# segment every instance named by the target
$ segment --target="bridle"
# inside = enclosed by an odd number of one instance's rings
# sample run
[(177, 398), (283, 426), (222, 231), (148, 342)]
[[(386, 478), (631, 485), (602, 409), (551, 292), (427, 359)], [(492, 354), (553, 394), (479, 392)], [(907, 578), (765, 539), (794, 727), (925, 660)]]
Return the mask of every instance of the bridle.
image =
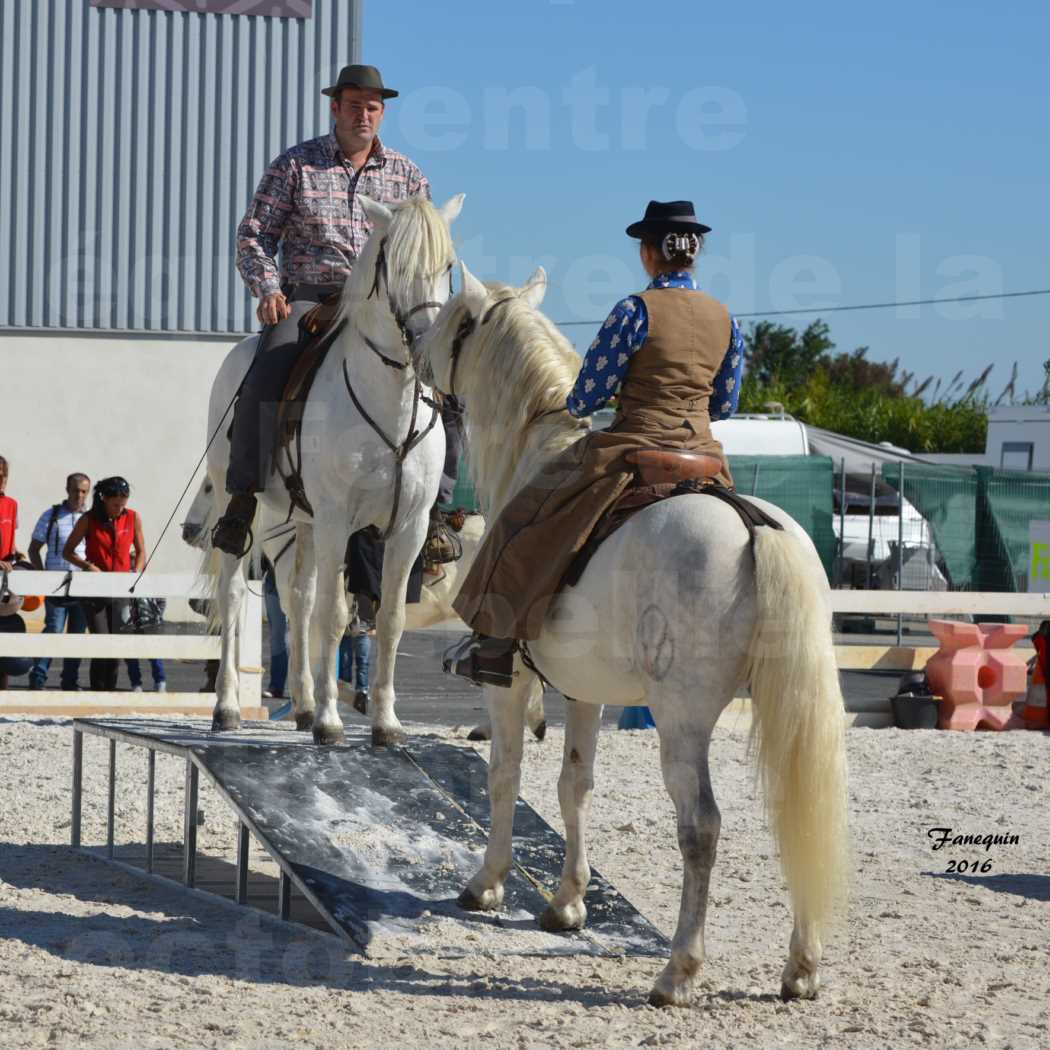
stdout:
[[(384, 542), (391, 535), (396, 524), (401, 495), (404, 463), (410, 452), (421, 443), (434, 427), (440, 415), (439, 405), (424, 394), (418, 374), (413, 375), (413, 402), (408, 432), (401, 442), (392, 439), (366, 410), (352, 385), (345, 357), (342, 364), (344, 382), (350, 398), (364, 420), (393, 454), (395, 466), (394, 491), (390, 517), (386, 529), (380, 534)], [(409, 365), (414, 363), (411, 351), (414, 337), (407, 323), (415, 313), (428, 308), (440, 309), (445, 304), (434, 301), (427, 301), (414, 306), (404, 314), (400, 313), (390, 293), (385, 249), (387, 240), (385, 236), (380, 242), (372, 288), (366, 298), (378, 297), (380, 281), (385, 285), (389, 309), (401, 334), (402, 343), (408, 354), (408, 360), (398, 361), (388, 356), (370, 339), (357, 329), (367, 347), (387, 366), (398, 371), (406, 371)], [(421, 402), (431, 409), (430, 421), (424, 426), (416, 427)], [(452, 293), (451, 263), (448, 268), (450, 298)], [(339, 327), (345, 324), (345, 317)]]
[[(380, 281), (385, 285), (389, 309), (399, 330), (403, 346), (410, 352), (415, 338), (408, 325), (409, 320), (418, 312), (430, 308), (440, 309), (444, 304), (436, 301), (426, 301), (414, 306), (405, 313), (401, 314), (390, 292), (386, 255), (385, 251), (387, 239), (384, 235), (380, 242), (376, 261), (373, 285), (366, 298), (378, 297)], [(448, 267), (449, 281), (449, 297), (452, 292), (452, 263)], [(387, 363), (391, 362), (385, 357), (366, 339), (369, 345)]]
[[(468, 312), (460, 323), (455, 334), (450, 350), (451, 363), (448, 393), (452, 396), (456, 396), (455, 385), (455, 379), (461, 353), (465, 342), (479, 326), (477, 318)], [(487, 324), (498, 307), (517, 298), (515, 294), (496, 301), (485, 313), (480, 322), (481, 327)]]

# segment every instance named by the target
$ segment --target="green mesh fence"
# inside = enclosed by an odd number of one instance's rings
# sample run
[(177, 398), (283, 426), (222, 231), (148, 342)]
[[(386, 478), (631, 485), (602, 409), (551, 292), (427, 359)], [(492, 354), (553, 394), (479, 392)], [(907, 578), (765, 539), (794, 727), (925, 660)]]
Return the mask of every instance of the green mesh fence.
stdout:
[(834, 463), (828, 456), (728, 456), (729, 464), (737, 491), (744, 495), (753, 495), (777, 505), (802, 526), (813, 541), (830, 580), (837, 552), (837, 538), (834, 531)]
[[(1008, 592), (1025, 591), (1027, 584), (1030, 521), (1050, 519), (1050, 473), (998, 470), (987, 467), (964, 468), (908, 465), (904, 469), (903, 494), (929, 522), (953, 589)], [(892, 464), (884, 466), (883, 478), (896, 489), (899, 483), (899, 468)]]
[[(729, 463), (737, 489), (744, 495), (755, 495), (776, 505), (788, 513), (805, 529), (812, 539), (830, 578), (835, 558), (837, 542), (833, 527), (833, 463), (830, 458), (814, 456), (729, 456)], [(465, 460), (461, 462), (457, 483), (449, 507), (462, 507), (469, 510), (477, 510), (477, 499), (470, 479), (468, 466)]]

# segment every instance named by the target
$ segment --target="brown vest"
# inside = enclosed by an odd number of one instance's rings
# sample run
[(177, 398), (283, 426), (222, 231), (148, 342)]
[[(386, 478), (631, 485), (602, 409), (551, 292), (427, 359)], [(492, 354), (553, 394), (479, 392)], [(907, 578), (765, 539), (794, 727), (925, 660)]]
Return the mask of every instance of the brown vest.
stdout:
[(650, 289), (640, 295), (648, 314), (648, 333), (645, 343), (632, 357), (620, 392), (618, 430), (648, 431), (655, 427), (664, 432), (679, 431), (684, 425), (701, 438), (713, 439), (710, 433), (709, 400), (713, 390), (713, 380), (721, 366), (730, 342), (731, 324), (726, 307), (705, 294), (687, 288)]

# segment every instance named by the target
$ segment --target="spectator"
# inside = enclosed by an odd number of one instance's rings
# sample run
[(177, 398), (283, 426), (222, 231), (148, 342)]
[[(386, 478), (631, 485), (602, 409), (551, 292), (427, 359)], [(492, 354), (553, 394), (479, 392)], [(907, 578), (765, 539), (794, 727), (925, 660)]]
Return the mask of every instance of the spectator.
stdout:
[(264, 557), (264, 570), (263, 594), (270, 635), (270, 676), (269, 685), (262, 695), (266, 698), (285, 699), (289, 659), (288, 646), (288, 623), (280, 603), (273, 566)]
[(9, 472), (9, 462), (0, 454), (0, 570), (10, 571), (16, 561), (24, 560), (25, 556), (16, 549), (16, 533), (18, 522), (18, 509), (17, 502), (5, 493)]
[[(160, 659), (149, 659), (152, 680), (155, 691), (163, 693), (167, 691), (165, 667)], [(134, 658), (125, 660), (132, 691), (137, 692), (142, 692), (142, 675), (139, 660)], [(162, 617), (166, 606), (166, 599), (156, 599)]]
[[(12, 594), (4, 587), (0, 587), (0, 633), (26, 633), (26, 626), (20, 614), (20, 610), (33, 611), (41, 605), (40, 597), (24, 597)], [(18, 677), (28, 672), (33, 662), (32, 657), (18, 657), (6, 656), (0, 658), (0, 690), (7, 690), (10, 677)], [(28, 562), (18, 561), (11, 568), (28, 569), (32, 567)], [(11, 570), (4, 568), (4, 573)]]
[[(140, 515), (126, 506), (131, 490), (125, 478), (115, 476), (102, 479), (95, 485), (92, 507), (76, 524), (63, 550), (63, 557), (86, 572), (137, 572), (146, 554)], [(118, 625), (114, 622), (115, 606), (112, 599), (91, 599), (84, 602), (90, 633), (113, 633)], [(91, 659), (90, 676), (92, 690), (112, 690), (116, 687), (118, 662), (111, 658)], [(75, 552), (81, 541), (86, 541), (86, 557), (82, 558)]]
[(353, 707), (361, 714), (367, 713), (370, 664), (375, 632), (375, 605), (367, 594), (357, 594), (355, 598), (354, 612), (340, 645), (338, 659), (338, 678), (354, 685), (355, 693)]
[[(66, 479), (66, 500), (54, 505), (42, 514), (33, 531), (29, 551), (29, 560), (36, 569), (51, 571), (80, 571), (77, 567), (62, 557), (61, 553), (69, 536), (86, 509), (91, 480), (84, 473), (72, 473)], [(60, 634), (67, 630), (71, 634), (85, 633), (87, 626), (86, 614), (79, 601), (63, 597), (48, 596), (45, 600), (45, 621), (44, 634)], [(44, 689), (51, 660), (50, 656), (37, 659), (29, 673), (29, 689), (34, 690)], [(69, 658), (63, 660), (61, 678), (62, 690), (78, 691), (79, 659)], [(76, 551), (82, 558), (86, 552), (82, 542)], [(46, 559), (41, 559), (41, 548), (46, 549)]]

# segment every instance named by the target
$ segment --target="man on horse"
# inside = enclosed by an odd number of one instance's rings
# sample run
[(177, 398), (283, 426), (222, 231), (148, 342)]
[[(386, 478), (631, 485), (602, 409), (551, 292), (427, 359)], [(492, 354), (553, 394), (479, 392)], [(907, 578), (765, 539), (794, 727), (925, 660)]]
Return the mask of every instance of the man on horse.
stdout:
[(399, 94), (384, 85), (379, 69), (364, 64), (343, 67), (336, 83), (321, 92), (329, 97), (334, 128), (329, 134), (300, 143), (274, 159), (267, 170), (237, 231), (237, 268), (258, 303), (257, 317), (264, 326), (253, 362), (241, 386), (234, 413), (226, 488), (232, 499), (212, 533), (213, 546), (238, 557), (245, 553), (258, 493), (265, 489), (275, 446), (279, 404), (301, 350), (299, 321), (315, 304), (339, 294), (372, 229), (357, 197), (359, 193), (384, 204), (423, 194), (430, 198), (430, 185), (420, 169), (407, 157), (383, 145), (378, 136), (387, 100)]
[(744, 346), (738, 326), (723, 305), (699, 290), (692, 273), (709, 227), (697, 221), (691, 201), (650, 202), (643, 219), (628, 226), (627, 235), (640, 239), (640, 260), (652, 280), (645, 292), (622, 299), (612, 310), (590, 347), (564, 409), (575, 418), (586, 417), (618, 395), (617, 414), (610, 428), (580, 438), (511, 499), (491, 526), (452, 607), (475, 632), (448, 651), (445, 669), (480, 683), (509, 685), (517, 640), (538, 638), (548, 606), (573, 561), (601, 518), (638, 478), (633, 456), (640, 450), (676, 450), (708, 456), (721, 484), (732, 485), (721, 446), (711, 433), (710, 421), (730, 416), (736, 410)]

